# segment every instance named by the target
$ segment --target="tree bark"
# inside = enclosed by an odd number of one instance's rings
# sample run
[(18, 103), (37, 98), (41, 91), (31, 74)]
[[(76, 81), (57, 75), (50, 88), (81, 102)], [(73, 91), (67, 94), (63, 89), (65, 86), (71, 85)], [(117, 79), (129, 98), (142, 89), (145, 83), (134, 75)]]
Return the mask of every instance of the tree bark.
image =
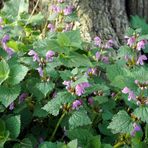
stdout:
[[(123, 35), (126, 29), (129, 25), (129, 19), (131, 15), (138, 15), (142, 17), (145, 17), (148, 23), (148, 0), (70, 0), (72, 1), (67, 0), (70, 2), (75, 6), (77, 10), (80, 23), (80, 27), (81, 33), (83, 38), (88, 41), (92, 40), (95, 36), (99, 36), (103, 39), (106, 40), (112, 38), (115, 40), (117, 45), (123, 41)], [(44, 1), (52, 2), (57, 0), (41, 0), (43, 5)], [(30, 4), (34, 3), (34, 6), (37, 0), (30, 0)]]
[(127, 6), (126, 4), (127, 8), (128, 12), (127, 10), (129, 16), (133, 15), (137, 15), (146, 19), (147, 23), (148, 21), (148, 0), (127, 0)]
[(3, 0), (0, 0), (0, 9), (3, 8)]
[(122, 40), (124, 31), (128, 26), (128, 20), (125, 7), (125, 0), (81, 0), (77, 0), (73, 3), (76, 7), (78, 12), (78, 16), (80, 20), (82, 34), (85, 39), (90, 40), (95, 36), (97, 35), (104, 39), (107, 39), (114, 38), (112, 39), (116, 40), (117, 44)]

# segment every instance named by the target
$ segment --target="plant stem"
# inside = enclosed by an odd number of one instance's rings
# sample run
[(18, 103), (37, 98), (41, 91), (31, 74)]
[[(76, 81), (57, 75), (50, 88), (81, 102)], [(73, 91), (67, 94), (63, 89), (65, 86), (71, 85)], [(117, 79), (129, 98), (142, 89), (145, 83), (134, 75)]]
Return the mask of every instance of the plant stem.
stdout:
[(27, 144), (23, 142), (20, 141), (22, 140), (14, 139), (8, 139), (8, 141), (14, 141), (26, 146), (30, 147), (32, 145)]
[(31, 14), (28, 19), (25, 26), (27, 25), (34, 13), (38, 5), (40, 0), (38, 0), (36, 3), (36, 4), (31, 13)]
[(59, 126), (63, 119), (66, 114), (66, 111), (64, 111), (57, 123), (55, 128), (50, 138), (51, 141), (54, 137), (56, 133)]
[(124, 143), (123, 141), (121, 142), (119, 142), (113, 146), (113, 148), (117, 148), (125, 144)]

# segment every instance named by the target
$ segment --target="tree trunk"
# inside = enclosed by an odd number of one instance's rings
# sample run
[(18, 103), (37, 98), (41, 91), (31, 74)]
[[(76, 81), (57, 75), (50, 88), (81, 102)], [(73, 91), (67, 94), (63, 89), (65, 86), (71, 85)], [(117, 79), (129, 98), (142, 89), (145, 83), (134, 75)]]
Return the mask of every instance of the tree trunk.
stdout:
[[(77, 10), (80, 23), (80, 27), (82, 35), (83, 38), (88, 41), (92, 40), (96, 35), (101, 37), (101, 38), (106, 40), (107, 39), (113, 38), (116, 42), (117, 45), (122, 42), (124, 33), (129, 24), (129, 19), (131, 15), (138, 15), (142, 17), (145, 17), (148, 22), (148, 0), (71, 0), (70, 2), (75, 6)], [(30, 0), (30, 12), (33, 8), (33, 4), (34, 6), (37, 1), (38, 0)], [(52, 2), (57, 0), (39, 0), (42, 1), (42, 5), (46, 1), (47, 1), (51, 3)], [(39, 11), (39, 10), (40, 9), (36, 10)]]
[(90, 40), (95, 36), (97, 35), (104, 39), (107, 39), (112, 38), (117, 41), (117, 43), (122, 40), (124, 31), (128, 26), (128, 20), (125, 7), (125, 0), (80, 0), (75, 0), (73, 4), (76, 6), (78, 12), (79, 20), (80, 18), (81, 30), (82, 34), (85, 39)]
[(127, 8), (128, 12), (127, 10), (129, 16), (133, 15), (137, 15), (146, 19), (147, 23), (148, 21), (148, 0), (127, 0), (127, 6), (126, 4)]
[(3, 0), (0, 0), (0, 10), (3, 6)]

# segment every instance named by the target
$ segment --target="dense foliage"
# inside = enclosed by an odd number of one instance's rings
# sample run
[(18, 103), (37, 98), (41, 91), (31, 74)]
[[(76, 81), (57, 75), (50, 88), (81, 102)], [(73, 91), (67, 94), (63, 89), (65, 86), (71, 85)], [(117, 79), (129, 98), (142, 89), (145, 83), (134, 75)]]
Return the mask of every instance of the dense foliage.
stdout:
[(90, 148), (105, 148), (120, 147), (129, 148), (127, 147), (139, 148), (148, 147), (148, 119), (147, 115), (148, 111), (148, 67), (146, 63), (147, 59), (148, 47), (147, 42), (148, 38), (147, 25), (145, 22), (137, 23), (139, 18), (133, 19), (133, 29), (129, 28), (125, 37), (125, 45), (121, 46), (118, 50), (114, 49), (114, 41), (111, 39), (107, 41), (103, 40), (96, 36), (91, 43), (86, 42), (81, 39), (80, 32), (75, 26), (75, 21), (78, 21), (73, 7), (68, 5), (62, 0), (58, 0), (56, 5), (49, 6), (49, 10), (48, 14), (41, 13), (34, 15), (28, 15), (28, 3), (24, 0), (11, 0), (6, 2), (1, 12), (0, 27), (0, 36), (1, 40), (0, 55), (0, 147), (27, 148), (39, 147), (40, 148), (75, 148), (79, 147)]

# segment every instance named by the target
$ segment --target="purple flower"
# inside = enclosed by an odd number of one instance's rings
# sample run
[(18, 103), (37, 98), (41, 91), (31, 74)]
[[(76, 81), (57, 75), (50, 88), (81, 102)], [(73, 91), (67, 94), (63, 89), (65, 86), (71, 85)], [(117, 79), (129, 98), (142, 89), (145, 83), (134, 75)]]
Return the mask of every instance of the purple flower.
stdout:
[(140, 52), (140, 50), (145, 48), (145, 43), (147, 43), (143, 40), (142, 40), (138, 42), (137, 45), (137, 50), (139, 50)]
[(80, 96), (85, 93), (85, 88), (91, 87), (89, 86), (91, 85), (87, 82), (82, 82), (84, 83), (81, 83), (77, 85), (76, 85), (75, 89), (76, 95)]
[(7, 42), (8, 40), (9, 42), (10, 36), (8, 35), (4, 35), (4, 37), (2, 39), (2, 44)]
[(109, 63), (109, 58), (107, 56), (103, 56), (101, 60), (105, 63)]
[(136, 85), (137, 84), (140, 82), (137, 80), (134, 81)]
[(141, 57), (140, 55), (136, 64), (138, 65), (141, 64), (139, 65), (144, 65), (144, 62), (142, 61), (147, 60), (147, 57), (145, 55), (141, 55)]
[(40, 61), (38, 54), (33, 50), (30, 50), (28, 54), (28, 55), (33, 56), (33, 61), (41, 62)]
[(127, 45), (131, 46), (129, 47), (133, 46), (136, 40), (137, 39), (133, 36), (131, 37), (129, 37), (127, 43)]
[(89, 97), (88, 100), (89, 105), (92, 105), (94, 102), (93, 98), (91, 97)]
[[(6, 51), (10, 58), (11, 56), (12, 58), (12, 56), (14, 53), (13, 49), (9, 47), (5, 46), (4, 50)], [(4, 47), (4, 46), (3, 45), (3, 47)]]
[(14, 108), (14, 102), (12, 102), (9, 106), (9, 110), (13, 110)]
[(28, 94), (26, 93), (22, 93), (19, 97), (19, 102), (17, 103), (21, 104), (28, 96)]
[(115, 97), (116, 94), (114, 93), (116, 92), (112, 92), (111, 95), (113, 97)]
[(86, 74), (90, 76), (95, 75), (97, 75), (97, 69), (95, 68), (90, 68), (88, 69)]
[(70, 79), (69, 81), (65, 81), (64, 80), (63, 85), (65, 85), (67, 90), (68, 90), (72, 87), (71, 86), (72, 81)]
[(40, 66), (38, 69), (37, 67), (38, 74), (39, 72), (40, 77), (43, 77), (43, 70)]
[(131, 91), (130, 90), (128, 87), (125, 87), (122, 91), (122, 93), (127, 94)]
[(138, 124), (134, 123), (133, 123), (133, 128), (134, 128), (132, 132), (131, 131), (131, 136), (135, 136), (136, 132), (141, 131), (141, 128)]
[(113, 44), (114, 44), (113, 40), (110, 39), (107, 43), (106, 42), (105, 48), (112, 48)]
[(136, 97), (133, 91), (132, 91), (127, 87), (125, 87), (122, 91), (122, 93), (127, 94), (128, 94), (128, 100), (130, 101), (132, 99), (136, 99)]
[(131, 99), (136, 99), (136, 97), (133, 91), (130, 91), (128, 97), (129, 102)]
[(46, 54), (46, 61), (48, 61), (52, 62), (53, 60), (54, 55), (55, 57), (55, 52), (51, 50), (49, 50)]
[(8, 47), (6, 43), (7, 43), (7, 40), (8, 42), (10, 38), (9, 35), (5, 35), (2, 39), (2, 44), (3, 48), (7, 53), (9, 56), (10, 57), (13, 55), (14, 51), (12, 48)]
[(49, 23), (47, 27), (51, 30), (49, 31), (53, 32), (55, 31), (55, 29), (54, 25), (50, 23), (50, 25)]
[(100, 52), (97, 51), (95, 55), (95, 59), (98, 61), (101, 57), (101, 56)]
[(95, 45), (100, 47), (101, 45), (101, 40), (97, 35), (94, 39), (94, 43)]
[(82, 101), (80, 100), (75, 100), (72, 104), (72, 109), (80, 109), (78, 108), (82, 105)]
[(60, 7), (56, 5), (52, 5), (51, 7), (52, 11), (54, 11), (56, 13), (60, 13), (61, 12), (61, 8)]
[(67, 6), (63, 11), (65, 16), (66, 15), (70, 15), (72, 13), (73, 9), (73, 7), (72, 6)]

